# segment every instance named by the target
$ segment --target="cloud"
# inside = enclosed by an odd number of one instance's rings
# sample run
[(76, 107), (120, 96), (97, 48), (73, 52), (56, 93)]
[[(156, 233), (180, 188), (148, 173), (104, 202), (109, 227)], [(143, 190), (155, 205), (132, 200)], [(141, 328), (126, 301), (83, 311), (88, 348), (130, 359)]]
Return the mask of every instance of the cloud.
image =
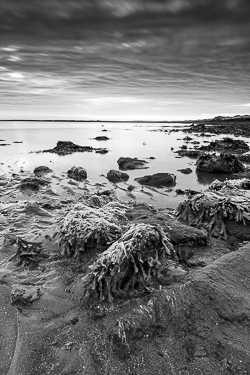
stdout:
[(249, 0), (143, 0), (34, 0), (30, 1), (26, 0), (22, 1), (18, 0), (0, 0), (0, 31), (7, 33), (33, 33), (45, 36), (55, 34), (69, 36), (83, 35), (86, 30), (102, 27), (109, 29), (123, 27), (127, 25), (135, 28), (146, 24), (151, 27), (160, 23), (167, 25), (174, 24), (181, 22), (198, 22), (228, 19), (237, 21), (248, 20), (250, 15), (250, 4)]

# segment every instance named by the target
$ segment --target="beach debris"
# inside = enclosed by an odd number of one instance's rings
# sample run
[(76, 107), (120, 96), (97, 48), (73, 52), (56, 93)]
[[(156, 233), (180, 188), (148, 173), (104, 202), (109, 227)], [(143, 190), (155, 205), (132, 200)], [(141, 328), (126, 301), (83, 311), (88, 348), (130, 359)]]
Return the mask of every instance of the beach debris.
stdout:
[(141, 177), (135, 178), (135, 181), (142, 185), (148, 185), (154, 187), (158, 187), (158, 188), (166, 186), (174, 186), (176, 183), (176, 177), (174, 174), (166, 173), (157, 173), (152, 175), (148, 175)]
[(184, 222), (188, 225), (194, 226), (198, 228), (205, 228), (211, 236), (218, 237), (226, 240), (230, 231), (227, 229), (231, 222), (235, 222), (249, 227), (250, 221), (250, 196), (245, 195), (244, 192), (236, 188), (231, 188), (227, 190), (225, 188), (222, 195), (220, 192), (208, 191), (196, 195), (192, 198), (184, 201), (177, 208), (175, 214), (178, 219)]
[(43, 258), (44, 258), (45, 254), (44, 253), (41, 257), (41, 252), (43, 248), (43, 246), (41, 242), (33, 242), (27, 241), (17, 236), (16, 241), (16, 249), (17, 247), (16, 253), (9, 258), (9, 261), (14, 261), (12, 260), (17, 259), (16, 267), (17, 266), (23, 266), (36, 265)]
[(189, 174), (193, 172), (191, 168), (187, 167), (189, 168), (180, 169), (176, 170), (184, 174)]
[(231, 154), (221, 153), (220, 155), (205, 153), (200, 155), (197, 161), (197, 170), (210, 173), (236, 173), (243, 172), (245, 169), (244, 165), (243, 165), (235, 155)]
[(98, 210), (79, 203), (73, 206), (72, 208), (60, 222), (60, 229), (56, 236), (56, 238), (61, 254), (67, 257), (77, 256), (86, 252), (92, 249), (104, 249), (106, 248), (120, 237), (122, 233), (122, 228), (118, 223), (120, 219), (113, 215), (107, 210), (99, 208)]
[(48, 173), (52, 172), (52, 171), (49, 167), (45, 166), (38, 166), (40, 167), (36, 167), (33, 172), (35, 175), (40, 176), (41, 176)]
[(175, 253), (172, 245), (160, 226), (154, 226), (141, 223), (133, 226), (118, 240), (111, 245), (106, 251), (102, 253), (94, 264), (90, 267), (91, 271), (83, 278), (84, 290), (85, 295), (89, 297), (94, 294), (100, 301), (104, 300), (111, 302), (114, 297), (133, 295), (134, 293), (149, 292), (152, 280), (160, 275), (161, 271), (166, 270), (168, 263), (167, 259), (173, 257)]
[(107, 174), (107, 178), (110, 182), (114, 182), (114, 183), (123, 181), (127, 181), (129, 179), (129, 175), (127, 173), (118, 171), (116, 170), (110, 170)]
[(87, 173), (85, 169), (81, 167), (77, 167), (73, 166), (67, 173), (69, 178), (76, 179), (74, 180), (81, 181), (87, 178)]
[(120, 157), (117, 161), (119, 168), (119, 169), (124, 170), (143, 169), (149, 168), (148, 167), (144, 165), (148, 162), (147, 161), (138, 159), (136, 158), (124, 157)]

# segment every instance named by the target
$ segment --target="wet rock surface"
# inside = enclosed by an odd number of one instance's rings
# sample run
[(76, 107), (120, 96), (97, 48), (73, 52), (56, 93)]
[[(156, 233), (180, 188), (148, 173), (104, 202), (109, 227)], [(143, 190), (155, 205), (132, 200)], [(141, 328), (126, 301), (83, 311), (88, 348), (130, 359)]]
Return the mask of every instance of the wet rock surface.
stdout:
[(145, 169), (148, 167), (144, 165), (147, 163), (145, 160), (141, 160), (136, 158), (124, 157), (122, 157), (117, 160), (117, 161), (119, 168), (119, 169), (124, 170), (141, 169)]
[(105, 136), (98, 136), (94, 138), (95, 140), (102, 141), (106, 141), (110, 139), (109, 137)]
[(107, 178), (110, 182), (114, 182), (114, 183), (123, 181), (127, 181), (129, 179), (129, 175), (127, 173), (119, 171), (114, 170), (110, 170), (107, 174)]
[(28, 189), (34, 191), (38, 191), (40, 187), (41, 186), (45, 186), (49, 184), (49, 182), (43, 179), (35, 177), (27, 177), (29, 178), (22, 179), (19, 186), (20, 190), (24, 190)]
[(58, 141), (56, 146), (52, 149), (44, 150), (41, 152), (48, 153), (55, 153), (59, 155), (66, 155), (71, 154), (77, 152), (91, 152), (96, 151), (101, 149), (97, 148), (94, 148), (90, 146), (82, 146), (72, 143), (74, 142), (68, 141)]
[(158, 174), (148, 175), (141, 177), (135, 178), (135, 181), (142, 185), (147, 185), (155, 187), (174, 186), (176, 182), (176, 176), (172, 174), (166, 173), (156, 173)]
[(188, 168), (185, 168), (177, 170), (178, 171), (184, 174), (189, 174), (193, 172), (191, 168), (187, 167)]
[(202, 151), (221, 151), (228, 152), (243, 153), (249, 151), (249, 147), (247, 143), (243, 140), (233, 139), (229, 137), (228, 137), (221, 140), (216, 140), (211, 142), (207, 145), (206, 146), (204, 145), (199, 148)]
[(35, 175), (40, 176), (45, 175), (43, 174), (51, 173), (52, 171), (49, 167), (45, 166), (38, 166), (40, 167), (36, 167), (33, 172)]
[(235, 155), (231, 154), (221, 154), (218, 156), (214, 154), (203, 154), (201, 155), (200, 155), (197, 161), (197, 170), (210, 173), (236, 173), (243, 172), (245, 169), (244, 165), (243, 165)]
[(85, 169), (81, 167), (77, 167), (73, 166), (67, 173), (69, 178), (71, 178), (75, 180), (80, 181), (85, 180), (87, 177), (87, 173)]

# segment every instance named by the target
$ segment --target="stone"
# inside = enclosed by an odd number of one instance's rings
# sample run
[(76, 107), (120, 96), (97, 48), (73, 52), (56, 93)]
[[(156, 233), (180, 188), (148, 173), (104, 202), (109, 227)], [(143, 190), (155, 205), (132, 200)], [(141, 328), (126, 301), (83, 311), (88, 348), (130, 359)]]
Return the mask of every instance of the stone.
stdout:
[(201, 155), (200, 155), (197, 161), (197, 170), (210, 173), (236, 173), (243, 172), (245, 169), (244, 165), (240, 162), (236, 156), (231, 154), (221, 154), (217, 156), (216, 154), (203, 154)]
[(136, 158), (125, 157), (121, 157), (117, 160), (118, 166), (119, 164), (119, 169), (124, 170), (141, 169), (145, 169), (149, 167), (145, 167), (146, 162), (147, 163), (145, 160), (141, 160)]
[(41, 176), (48, 173), (52, 172), (52, 171), (49, 167), (45, 166), (38, 166), (40, 167), (36, 167), (33, 172), (35, 175), (40, 176)]
[(29, 177), (22, 180), (21, 181), (19, 186), (20, 190), (26, 190), (26, 189), (34, 191), (39, 191), (40, 187), (40, 186), (44, 186), (49, 184), (49, 182), (43, 179), (35, 177)]
[(81, 181), (87, 178), (87, 173), (85, 169), (81, 167), (77, 167), (73, 166), (67, 173), (69, 178), (76, 179), (74, 180)]
[(100, 141), (105, 141), (111, 139), (106, 136), (98, 136), (93, 139)]
[(200, 147), (200, 150), (205, 151), (218, 151), (233, 152), (242, 153), (248, 151), (249, 151), (249, 147), (245, 141), (237, 139), (236, 140), (229, 137), (225, 137), (227, 138), (216, 140), (211, 142), (207, 145), (206, 146), (204, 145)]
[(157, 173), (157, 174), (142, 176), (144, 177), (135, 178), (135, 181), (142, 185), (147, 185), (155, 187), (172, 186), (174, 186), (176, 183), (176, 176), (172, 174), (168, 173)]
[(176, 170), (184, 174), (189, 174), (193, 172), (191, 168), (187, 167), (189, 168), (187, 168)]
[(110, 170), (107, 174), (107, 177), (110, 182), (116, 182), (127, 181), (129, 179), (129, 175), (126, 173), (114, 170)]

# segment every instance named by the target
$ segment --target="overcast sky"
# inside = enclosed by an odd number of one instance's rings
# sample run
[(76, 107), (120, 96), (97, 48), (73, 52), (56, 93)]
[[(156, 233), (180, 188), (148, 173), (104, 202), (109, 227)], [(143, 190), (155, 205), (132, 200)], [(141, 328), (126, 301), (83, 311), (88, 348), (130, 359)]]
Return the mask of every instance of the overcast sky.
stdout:
[(58, 119), (163, 120), (213, 117), (217, 115), (250, 114), (250, 0), (0, 0), (0, 119)]

